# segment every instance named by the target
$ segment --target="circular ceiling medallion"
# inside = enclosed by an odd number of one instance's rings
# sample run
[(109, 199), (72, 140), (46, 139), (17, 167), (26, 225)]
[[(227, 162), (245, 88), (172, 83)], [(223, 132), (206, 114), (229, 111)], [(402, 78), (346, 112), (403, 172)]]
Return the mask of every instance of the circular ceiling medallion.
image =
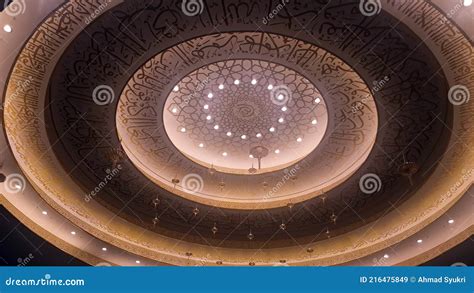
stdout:
[[(370, 21), (358, 11), (358, 4), (342, 5), (313, 1), (293, 3), (263, 27), (258, 23), (272, 8), (272, 2), (260, 1), (248, 6), (209, 0), (205, 13), (195, 17), (184, 16), (176, 1), (117, 1), (92, 22), (84, 21), (96, 8), (93, 1), (68, 1), (40, 25), (15, 61), (4, 96), (4, 132), (12, 153), (3, 166), (25, 175), (25, 194), (41, 201), (48, 210), (48, 219), (67, 218), (82, 242), (87, 235), (119, 249), (143, 258), (169, 264), (267, 265), (283, 259), (290, 265), (301, 264), (332, 265), (367, 258), (405, 241), (432, 223), (461, 198), (472, 181), (461, 176), (472, 167), (472, 154), (467, 146), (474, 140), (472, 121), (473, 103), (454, 107), (449, 106), (449, 87), (462, 83), (472, 91), (472, 44), (454, 27), (447, 35), (444, 17), (428, 1), (390, 2)], [(40, 205), (28, 198), (5, 192), (7, 199), (26, 216), (34, 215)], [(105, 89), (110, 99), (94, 99), (94, 95)], [(372, 191), (360, 187), (366, 182), (376, 182)], [(302, 29), (299, 23), (312, 23)]]
[(177, 149), (190, 159), (205, 167), (213, 167), (218, 171), (237, 174), (250, 174), (248, 169), (255, 168), (258, 174), (282, 169), (301, 160), (314, 150), (323, 138), (328, 123), (326, 107), (321, 94), (311, 82), (296, 72), (284, 66), (269, 62), (257, 60), (229, 60), (210, 64), (200, 68), (187, 75), (176, 84), (167, 99), (163, 113), (163, 122), (168, 136)]
[[(291, 53), (291, 47), (284, 44), (306, 47), (305, 52), (316, 52), (314, 63), (303, 70), (298, 55), (289, 55), (283, 65), (274, 62), (275, 57), (267, 52), (251, 53), (246, 48), (249, 38), (258, 36), (250, 32), (220, 34), (219, 39), (223, 45), (204, 52), (215, 35), (202, 36), (177, 45), (157, 54), (140, 67), (130, 79), (121, 94), (118, 103), (116, 123), (121, 144), (130, 161), (145, 175), (163, 189), (190, 200), (212, 206), (249, 210), (279, 207), (313, 198), (337, 186), (355, 172), (363, 164), (375, 142), (378, 120), (376, 106), (370, 90), (360, 76), (342, 60), (323, 49), (303, 41), (274, 34), (264, 35), (283, 48), (281, 54)], [(197, 59), (179, 61), (173, 54), (183, 48), (195, 50)], [(239, 44), (239, 49), (233, 48), (232, 54), (241, 58), (227, 59), (229, 39)], [(159, 68), (171, 67), (175, 68), (165, 84)], [(342, 86), (338, 79), (347, 80)]]

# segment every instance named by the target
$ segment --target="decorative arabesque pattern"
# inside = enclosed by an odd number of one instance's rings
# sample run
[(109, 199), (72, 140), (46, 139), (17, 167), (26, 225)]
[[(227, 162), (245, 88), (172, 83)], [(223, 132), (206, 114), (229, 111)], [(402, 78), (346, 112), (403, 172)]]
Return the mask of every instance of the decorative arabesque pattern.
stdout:
[[(288, 35), (297, 35), (302, 40), (316, 42), (348, 60), (357, 60), (357, 72), (369, 83), (390, 75), (390, 84), (374, 93), (378, 105), (382, 131), (378, 135), (377, 144), (364, 167), (342, 186), (327, 191), (325, 205), (320, 198), (306, 202), (304, 210), (296, 205), (291, 213), (286, 209), (276, 209), (269, 214), (265, 211), (225, 211), (225, 221), (220, 220), (221, 232), (215, 237), (224, 237), (230, 233), (236, 239), (245, 239), (249, 229), (240, 225), (241, 219), (249, 216), (248, 223), (254, 227), (253, 232), (264, 239), (273, 235), (276, 219), (292, 219), (287, 231), (296, 238), (324, 230), (330, 225), (332, 231), (349, 223), (360, 221), (360, 217), (370, 220), (373, 213), (388, 208), (388, 199), (404, 194), (410, 186), (408, 180), (398, 174), (398, 165), (403, 163), (402, 156), (423, 166), (438, 144), (446, 100), (441, 98), (446, 90), (443, 77), (436, 73), (440, 67), (426, 46), (418, 46), (417, 38), (399, 23), (397, 33), (390, 31), (397, 21), (389, 16), (377, 17), (369, 23), (355, 10), (348, 6), (329, 5), (323, 9), (338, 17), (327, 15), (317, 19), (307, 31), (299, 29), (296, 23), (300, 23), (310, 14), (324, 8), (322, 4), (291, 5), (291, 17), (281, 19), (265, 29)], [(76, 178), (86, 177), (91, 182), (103, 177), (108, 162), (101, 153), (109, 147), (119, 147), (119, 139), (114, 135), (115, 117), (107, 108), (114, 109), (115, 103), (105, 107), (97, 107), (92, 103), (83, 103), (98, 84), (109, 84), (119, 93), (127, 80), (123, 68), (133, 72), (147, 59), (175, 43), (179, 47), (144, 65), (154, 69), (153, 76), (143, 76), (156, 92), (168, 93), (183, 75), (202, 66), (202, 60), (214, 61), (218, 58), (213, 52), (240, 57), (255, 53), (294, 62), (303, 71), (307, 71), (327, 57), (313, 50), (311, 45), (282, 36), (277, 44), (268, 34), (256, 33), (240, 41), (217, 33), (198, 47), (198, 40), (194, 40), (192, 46), (175, 37), (179, 33), (185, 39), (202, 36), (207, 24), (219, 25), (219, 31), (236, 30), (253, 31), (257, 29), (251, 20), (259, 20), (268, 8), (264, 3), (255, 4), (252, 8), (242, 5), (237, 15), (230, 13), (224, 22), (216, 22), (214, 17), (207, 18), (207, 23), (183, 16), (173, 7), (161, 8), (165, 13), (157, 15), (151, 10), (143, 10), (149, 3), (138, 1), (132, 5), (125, 3), (115, 8), (116, 14), (100, 18), (89, 27), (90, 33), (97, 26), (93, 42), (84, 33), (76, 39), (77, 47), (72, 46), (64, 56), (83, 56), (75, 64), (62, 62), (55, 74), (67, 77), (77, 76), (81, 64), (91, 64), (84, 73), (87, 79), (77, 79), (67, 87), (51, 84), (51, 96), (66, 97), (51, 104), (58, 133), (70, 132), (60, 140), (71, 157), (67, 159), (77, 165)], [(114, 205), (114, 199), (106, 200), (107, 192), (112, 192), (126, 202), (131, 194), (141, 194), (132, 200), (130, 208), (153, 219), (155, 212), (150, 207), (151, 201), (157, 194), (174, 209), (167, 209), (165, 203), (160, 211), (162, 227), (173, 228), (185, 233), (189, 230), (179, 215), (189, 214), (196, 205), (204, 216), (195, 228), (201, 235), (207, 233), (222, 213), (200, 204), (179, 200), (173, 195), (148, 184), (148, 180), (129, 164), (125, 163), (120, 179), (110, 184), (101, 199), (105, 204)], [(336, 144), (323, 157), (329, 160), (343, 159), (346, 153), (352, 153), (346, 143), (356, 148), (364, 136), (362, 133), (347, 135), (348, 131), (360, 127), (360, 116), (353, 116), (351, 96), (343, 91), (348, 87), (358, 87), (351, 78), (347, 80), (336, 78), (325, 88), (315, 83), (324, 98), (327, 94), (347, 101), (345, 109), (335, 113), (338, 121), (347, 121), (347, 127), (333, 131), (331, 142)], [(379, 174), (383, 181), (383, 190), (369, 197), (358, 190), (358, 178), (368, 171)], [(182, 164), (184, 174), (192, 172), (192, 167), (170, 149), (159, 154), (171, 165)], [(329, 60), (329, 64), (325, 65), (313, 79), (330, 79), (342, 70)], [(79, 121), (74, 127), (62, 121), (76, 121), (77, 113), (87, 113), (86, 119), (92, 119), (95, 125), (93, 130), (86, 121)], [(90, 62), (98, 48), (107, 50), (99, 63)], [(119, 18), (123, 26), (133, 22), (124, 35), (114, 23), (115, 17)], [(219, 192), (221, 177), (206, 181)], [(270, 187), (278, 183), (282, 174), (265, 181)], [(126, 106), (138, 112), (148, 111), (152, 108), (139, 108), (139, 104)], [(147, 23), (168, 23), (171, 28), (147, 26)], [(334, 212), (340, 215), (336, 225), (331, 224), (330, 216)], [(156, 127), (155, 121), (143, 120), (140, 126)], [(357, 39), (347, 28), (364, 31)], [(147, 136), (146, 140), (163, 141), (164, 136)], [(109, 38), (119, 34), (127, 45)], [(374, 45), (368, 55), (364, 49), (369, 41)], [(131, 16), (139, 11), (144, 12), (139, 19)], [(239, 19), (247, 19), (250, 23), (235, 23)], [(104, 68), (110, 68), (110, 74), (103, 74)], [(306, 10), (306, 15), (299, 15), (298, 10)], [(82, 54), (86, 48), (92, 54)], [(192, 66), (177, 67), (178, 63)], [(265, 194), (262, 181), (260, 192)], [(404, 52), (411, 52), (408, 60)], [(284, 233), (276, 237), (286, 238)], [(232, 184), (226, 179), (226, 186)], [(99, 142), (103, 147), (96, 147)]]
[[(361, 210), (369, 205), (372, 210), (383, 207), (379, 202), (387, 200), (388, 194), (397, 198), (404, 190), (404, 178), (394, 175), (402, 154), (422, 165), (421, 173), (425, 173), (424, 166), (438, 141), (439, 128), (432, 116), (441, 121), (445, 117), (443, 101), (447, 92), (443, 76), (432, 74), (441, 71), (428, 50), (401, 24), (396, 25), (397, 32), (390, 30), (399, 22), (385, 13), (369, 20), (359, 16), (355, 6), (312, 2), (303, 4), (295, 3), (275, 19), (267, 29), (298, 36), (302, 39), (312, 39), (347, 60), (358, 60), (357, 70), (367, 82), (379, 80), (385, 75), (390, 75), (390, 84), (374, 94), (383, 114), (381, 128), (387, 132), (378, 139), (378, 147), (385, 150), (385, 155), (378, 152), (368, 159), (376, 164), (391, 163), (392, 169), (381, 171), (368, 165), (363, 169), (381, 173), (386, 190), (376, 196), (380, 201), (354, 193), (349, 182), (347, 188), (335, 190), (329, 194), (325, 205), (319, 202), (305, 203), (305, 210), (311, 210), (313, 216), (308, 218), (306, 213), (291, 212), (292, 223), (287, 228), (300, 221), (306, 222), (314, 234), (313, 218), (326, 227), (331, 210), (339, 210), (341, 200), (367, 219)], [(79, 105), (78, 100), (89, 101), (91, 89), (99, 83), (108, 83), (118, 88), (127, 81), (119, 78), (125, 68), (136, 69), (135, 61), (149, 59), (145, 52), (153, 48), (156, 39), (165, 40), (181, 35), (203, 33), (205, 25), (250, 29), (271, 7), (272, 3), (255, 3), (251, 6), (244, 3), (210, 3), (226, 13), (226, 18), (220, 18), (210, 12), (196, 18), (187, 18), (181, 15), (178, 7), (152, 1), (134, 1), (133, 5), (125, 3), (116, 10), (116, 14), (100, 23), (111, 23), (116, 16), (131, 30), (123, 36), (129, 40), (121, 44), (113, 37), (121, 34), (120, 29), (108, 26), (105, 30), (96, 32), (94, 42), (81, 35), (79, 44), (83, 46), (89, 42), (92, 54), (78, 55), (85, 59), (75, 63), (76, 69), (85, 69), (76, 83), (67, 89), (76, 94), (68, 97), (67, 103), (58, 105), (55, 109), (70, 120), (76, 112), (87, 113), (88, 118), (97, 118), (107, 131), (111, 129), (109, 122), (114, 115), (103, 108), (96, 113), (93, 104)], [(48, 147), (38, 133), (40, 123), (30, 123), (38, 120), (40, 93), (43, 88), (44, 67), (51, 65), (51, 57), (71, 32), (80, 28), (83, 20), (95, 7), (90, 1), (77, 1), (67, 4), (39, 28), (26, 47), (13, 72), (8, 92), (15, 92), (14, 84), (34, 74), (35, 81), (23, 100), (5, 104), (5, 122), (9, 140), (22, 167), (37, 180), (38, 187), (58, 196), (58, 200), (72, 211), (86, 217), (89, 211), (81, 206), (69, 206), (66, 192), (62, 192), (55, 183), (58, 179), (50, 175), (34, 162), (24, 161), (32, 155), (43, 153)], [(435, 41), (435, 49), (444, 53), (448, 62), (447, 70), (454, 74), (455, 81), (464, 83), (472, 89), (472, 67), (465, 61), (473, 54), (472, 47), (455, 27), (446, 27), (438, 11), (425, 1), (387, 1), (394, 12), (403, 11), (409, 21), (424, 24), (420, 31)], [(388, 229), (374, 231), (364, 242), (358, 241), (348, 245), (326, 247), (322, 242), (317, 252), (298, 256), (298, 260), (311, 259), (321, 265), (335, 264), (363, 255), (366, 247), (377, 245), (381, 247), (405, 236), (414, 226), (435, 215), (454, 199), (455, 194), (433, 199), (433, 194), (426, 194), (431, 205), (400, 223), (389, 225)], [(77, 149), (77, 154), (70, 153), (76, 159), (89, 153), (94, 143), (89, 141), (98, 138), (108, 141), (102, 147), (109, 150), (118, 146), (116, 139), (103, 130), (92, 131), (82, 122), (68, 141), (63, 141), (70, 150)], [(116, 191), (120, 197), (126, 197), (142, 178), (128, 171), (121, 179), (129, 186), (114, 184), (103, 195), (105, 205), (108, 192)], [(443, 161), (451, 172), (465, 159), (466, 150), (462, 144), (456, 144)], [(456, 125), (455, 132), (467, 139), (472, 136), (472, 127), (466, 117), (472, 116), (472, 105), (461, 108), (462, 125)], [(97, 160), (79, 166), (99, 179), (111, 162)], [(280, 48), (260, 39), (250, 39), (248, 46), (260, 48), (278, 57)], [(109, 55), (99, 62), (102, 71), (82, 66), (97, 57), (98, 47), (105, 49)], [(208, 213), (204, 206), (199, 206), (206, 216), (198, 219), (204, 228), (196, 227), (199, 232), (206, 231), (218, 217)], [(166, 198), (163, 202), (174, 208), (175, 213), (189, 214), (189, 204), (185, 201), (178, 203)], [(134, 243), (136, 240), (110, 226), (96, 225), (103, 230)], [(231, 211), (226, 211), (229, 224), (220, 224), (219, 231), (225, 233), (236, 226)], [(145, 26), (135, 23), (135, 14), (147, 6), (151, 6), (150, 13), (143, 15), (143, 22), (151, 25)], [(150, 203), (146, 198), (134, 197), (132, 205), (134, 209), (147, 212), (142, 203)], [(438, 177), (435, 188), (448, 189), (454, 179)], [(168, 214), (168, 221), (178, 229), (184, 226), (182, 217)], [(175, 252), (148, 241), (139, 242), (148, 248)], [(264, 225), (254, 225), (254, 232), (257, 237), (265, 235)], [(346, 213), (339, 213), (338, 224), (350, 218)], [(260, 214), (249, 221), (253, 224), (266, 219)], [(256, 255), (256, 263), (267, 261), (266, 255)], [(70, 74), (65, 75), (67, 82), (72, 82), (73, 71), (70, 67)], [(32, 142), (31, 148), (21, 149), (25, 141)], [(301, 21), (311, 21), (311, 26), (300, 27)], [(341, 120), (349, 116), (349, 110), (340, 113)], [(54, 161), (49, 154), (42, 158), (48, 163)], [(171, 262), (180, 263), (168, 256), (161, 259)], [(244, 264), (249, 259), (243, 256), (237, 260)], [(85, 175), (78, 171), (76, 179), (84, 179)], [(161, 14), (152, 13), (153, 9), (161, 9)], [(153, 189), (145, 188), (144, 193), (153, 193)], [(153, 44), (146, 43), (146, 39), (154, 39)], [(464, 53), (455, 55), (451, 53), (460, 50)], [(198, 223), (192, 217), (187, 222)], [(301, 58), (302, 66), (308, 59)], [(135, 249), (135, 245), (129, 244), (130, 250)], [(108, 67), (102, 64), (120, 64)], [(277, 209), (272, 215), (281, 215)], [(306, 52), (301, 56), (312, 56)], [(418, 184), (421, 178), (414, 178)], [(392, 190), (393, 185), (401, 187)], [(236, 230), (237, 237), (242, 235)]]
[[(208, 163), (204, 166), (218, 168), (219, 158), (224, 151), (230, 157), (220, 160), (230, 169), (240, 168), (244, 173), (253, 165), (258, 166), (256, 158), (249, 158), (250, 150), (256, 146), (263, 146), (271, 152), (263, 159), (262, 168), (270, 167), (282, 169), (290, 163), (302, 159), (318, 145), (326, 129), (327, 114), (321, 94), (308, 80), (297, 73), (281, 65), (258, 60), (244, 60), (240, 59), (213, 63), (201, 68), (184, 77), (175, 87), (165, 104), (164, 125), (171, 140), (178, 149), (191, 157), (195, 156), (199, 161)], [(274, 154), (277, 150), (283, 154)]]
[[(117, 111), (117, 129), (123, 145), (131, 161), (149, 178), (162, 187), (185, 198), (209, 205), (209, 198), (213, 199), (212, 206), (252, 210), (278, 207), (312, 198), (321, 193), (334, 187), (334, 182), (346, 178), (363, 163), (375, 141), (377, 118), (374, 102), (369, 90), (363, 81), (346, 63), (322, 49), (295, 39), (273, 34), (240, 32), (236, 33), (219, 34), (217, 43), (215, 35), (203, 36), (178, 45), (160, 53), (143, 65), (130, 80), (122, 92)], [(285, 48), (282, 54), (287, 55), (285, 67), (300, 70), (298, 55), (290, 54), (302, 46), (315, 53), (311, 61), (312, 66), (305, 70), (306, 78), (330, 98), (327, 103), (318, 100), (319, 96), (315, 97), (311, 109), (328, 110), (329, 118), (325, 112), (319, 112), (316, 127), (322, 135), (328, 120), (331, 126), (323, 143), (302, 162), (279, 171), (256, 174), (246, 177), (244, 182), (241, 177), (222, 173), (216, 174), (182, 155), (168, 138), (173, 132), (165, 132), (160, 117), (162, 111), (180, 112), (178, 106), (163, 106), (169, 93), (180, 89), (175, 86), (182, 78), (169, 76), (169, 83), (163, 83), (164, 76), (159, 72), (164, 65), (172, 63), (177, 73), (182, 72), (184, 76), (195, 67), (199, 69), (203, 59), (182, 60), (177, 52), (191, 50), (188, 55), (202, 55), (193, 52), (207, 50), (203, 53), (210, 60), (225, 60), (231, 53), (241, 57), (267, 59), (274, 59), (265, 52), (260, 53), (257, 48), (251, 52), (247, 51), (249, 40), (263, 38)], [(204, 184), (195, 192), (189, 193), (185, 185), (177, 181), (191, 173), (196, 174), (201, 177)], [(291, 176), (295, 184), (281, 184), (282, 179), (292, 170), (299, 175)], [(346, 112), (349, 105), (362, 105), (341, 119), (341, 114)], [(182, 125), (176, 125), (175, 130), (187, 129)], [(211, 40), (215, 40), (212, 48), (208, 45)], [(327, 68), (333, 68), (330, 75)], [(275, 85), (274, 89), (285, 85)]]

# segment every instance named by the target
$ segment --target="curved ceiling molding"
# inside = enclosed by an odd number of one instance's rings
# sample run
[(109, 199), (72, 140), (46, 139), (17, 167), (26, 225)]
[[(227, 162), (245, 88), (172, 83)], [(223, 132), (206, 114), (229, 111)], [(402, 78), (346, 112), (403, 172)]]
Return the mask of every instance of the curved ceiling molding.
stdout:
[[(474, 92), (474, 55), (471, 41), (436, 7), (427, 1), (383, 1), (379, 15), (365, 16), (357, 1), (344, 5), (331, 2), (291, 3), (265, 24), (260, 22), (278, 2), (252, 3), (245, 1), (207, 1), (202, 14), (192, 17), (183, 12), (180, 4), (160, 1), (112, 1), (107, 4), (77, 0), (60, 4), (34, 31), (18, 55), (10, 73), (3, 98), (4, 133), (11, 151), (2, 171), (18, 181), (2, 184), (6, 206), (30, 225), (42, 226), (37, 232), (93, 263), (106, 259), (89, 247), (113, 246), (108, 262), (119, 265), (130, 263), (128, 258), (141, 259), (143, 264), (202, 265), (271, 265), (277, 263), (303, 265), (378, 264), (381, 251), (400, 246), (399, 256), (391, 257), (391, 264), (422, 262), (436, 248), (438, 252), (451, 246), (432, 236), (432, 244), (414, 252), (405, 243), (446, 224), (446, 213), (457, 216), (457, 229), (444, 229), (452, 244), (472, 232), (472, 216), (468, 211), (474, 200), (466, 192), (472, 183), (473, 165), (473, 107), (464, 94)], [(54, 219), (81, 230), (83, 239), (73, 249), (63, 243), (67, 233), (49, 228)], [(52, 210), (47, 219), (35, 223), (26, 214), (41, 205)], [(24, 195), (18, 198), (18, 183)]]

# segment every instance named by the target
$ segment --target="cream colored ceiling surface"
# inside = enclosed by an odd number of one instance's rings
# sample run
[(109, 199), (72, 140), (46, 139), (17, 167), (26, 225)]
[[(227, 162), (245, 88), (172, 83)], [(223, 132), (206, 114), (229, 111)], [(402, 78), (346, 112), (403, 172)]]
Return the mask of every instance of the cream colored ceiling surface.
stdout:
[[(105, 6), (97, 2), (76, 0), (63, 3), (39, 25), (21, 50), (9, 75), (3, 105), (5, 144), (10, 147), (4, 167), (3, 203), (33, 229), (62, 248), (93, 263), (106, 259), (118, 265), (140, 259), (145, 264), (200, 265), (327, 265), (350, 264), (379, 265), (382, 252), (398, 246), (400, 253), (391, 256), (389, 264), (421, 262), (472, 234), (472, 198), (466, 193), (472, 182), (472, 105), (468, 96), (474, 91), (472, 42), (438, 8), (425, 1), (396, 2), (383, 0), (379, 12), (371, 13), (356, 2), (350, 5), (307, 3), (291, 3), (270, 19), (263, 19), (273, 3), (253, 3), (250, 7), (246, 1), (207, 2), (195, 16), (173, 1), (111, 2)], [(445, 246), (437, 239), (415, 251), (403, 244), (428, 234), (448, 220), (453, 229), (442, 229), (447, 238)], [(51, 211), (39, 220), (33, 220), (38, 206)], [(111, 247), (108, 257), (88, 247)], [(75, 229), (82, 235), (71, 240), (67, 229)], [(51, 229), (53, 223), (61, 222), (64, 229)]]

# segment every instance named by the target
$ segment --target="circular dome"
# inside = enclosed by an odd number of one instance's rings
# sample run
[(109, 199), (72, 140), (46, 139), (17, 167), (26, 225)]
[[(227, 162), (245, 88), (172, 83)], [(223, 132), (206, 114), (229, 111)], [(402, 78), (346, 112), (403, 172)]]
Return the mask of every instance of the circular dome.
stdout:
[[(378, 15), (370, 19), (359, 12), (358, 2), (342, 6), (337, 3), (294, 2), (263, 27), (259, 22), (277, 2), (259, 1), (249, 6), (208, 0), (205, 13), (192, 17), (183, 14), (179, 2), (138, 0), (112, 3), (93, 21), (87, 18), (97, 9), (94, 3), (67, 2), (49, 15), (28, 40), (10, 72), (4, 98), (4, 132), (11, 149), (9, 160), (3, 164), (5, 174), (24, 174), (26, 187), (23, 197), (3, 188), (2, 193), (18, 212), (42, 225), (45, 218), (37, 209), (48, 209), (48, 218), (67, 219), (63, 224), (78, 232), (77, 246), (81, 251), (86, 237), (96, 244), (106, 243), (110, 251), (128, 252), (145, 263), (227, 265), (267, 265), (283, 259), (290, 265), (333, 265), (373, 258), (381, 251), (395, 247), (431, 225), (453, 206), (461, 203), (472, 180), (463, 179), (463, 171), (471, 170), (472, 157), (466, 145), (474, 141), (472, 122), (473, 103), (452, 107), (449, 103), (450, 86), (474, 89), (466, 71), (472, 70), (472, 45), (454, 25), (446, 35), (446, 19), (428, 0), (386, 4)], [(174, 113), (167, 103), (183, 90), (193, 72), (228, 62), (254, 62), (297, 73), (319, 92), (322, 115), (327, 117), (326, 130), (318, 120), (315, 133), (324, 132), (317, 146), (297, 162), (282, 162), (269, 169), (266, 159), (275, 153), (275, 146), (254, 145), (241, 152), (264, 156), (261, 171), (218, 165), (189, 155), (169, 135), (164, 115)], [(268, 114), (255, 103), (256, 96), (253, 102), (235, 106), (224, 104), (212, 115), (246, 124), (245, 119), (258, 119), (251, 113)], [(219, 84), (223, 84), (222, 94), (233, 87), (235, 95), (249, 95), (238, 89), (252, 88), (252, 80), (232, 76), (226, 84), (218, 79), (211, 99), (218, 102)], [(299, 90), (284, 78), (271, 86), (289, 85), (294, 103)], [(294, 112), (290, 101), (282, 125), (287, 128)], [(198, 129), (198, 140), (188, 139), (190, 146), (199, 147), (204, 129)], [(60, 236), (61, 230), (52, 222), (47, 231)], [(183, 121), (186, 135), (191, 135), (192, 122)], [(218, 130), (237, 133), (239, 129), (225, 130), (223, 121)], [(108, 94), (97, 99), (96, 93), (104, 89)], [(397, 261), (409, 260), (413, 254), (408, 254)], [(299, 143), (307, 143), (307, 132)], [(300, 105), (311, 111), (313, 105)], [(312, 23), (302, 30), (301, 23)], [(264, 75), (255, 85), (269, 77)], [(196, 80), (207, 80), (200, 74)]]
[(284, 66), (269, 62), (256, 60), (230, 60), (210, 64), (195, 70), (178, 82), (168, 96), (163, 113), (163, 122), (168, 136), (177, 149), (190, 159), (206, 167), (213, 167), (218, 171), (237, 174), (256, 174), (282, 169), (301, 160), (314, 150), (323, 138), (327, 125), (327, 114), (325, 104), (320, 93), (311, 82), (296, 72)]
[[(215, 35), (202, 36), (170, 48), (154, 56), (141, 66), (130, 79), (120, 95), (116, 116), (117, 132), (126, 155), (141, 172), (163, 189), (189, 200), (218, 207), (250, 210), (280, 207), (314, 198), (337, 186), (353, 174), (364, 163), (374, 144), (377, 132), (378, 116), (374, 100), (369, 88), (358, 74), (341, 59), (327, 51), (309, 43), (275, 34), (265, 34), (267, 38), (283, 47), (285, 43), (306, 47), (308, 51), (318, 52), (312, 64), (302, 68), (297, 55), (291, 55), (291, 47), (287, 46), (281, 53), (289, 55), (283, 65), (273, 62), (274, 56), (268, 52), (248, 52), (245, 44), (255, 34), (250, 32), (220, 34), (221, 40), (233, 40), (243, 45), (237, 49), (223, 46), (204, 52)], [(182, 47), (192, 49), (196, 57), (191, 60), (178, 60), (174, 53)], [(165, 83), (159, 68), (174, 67)], [(231, 49), (236, 59), (225, 58)]]

